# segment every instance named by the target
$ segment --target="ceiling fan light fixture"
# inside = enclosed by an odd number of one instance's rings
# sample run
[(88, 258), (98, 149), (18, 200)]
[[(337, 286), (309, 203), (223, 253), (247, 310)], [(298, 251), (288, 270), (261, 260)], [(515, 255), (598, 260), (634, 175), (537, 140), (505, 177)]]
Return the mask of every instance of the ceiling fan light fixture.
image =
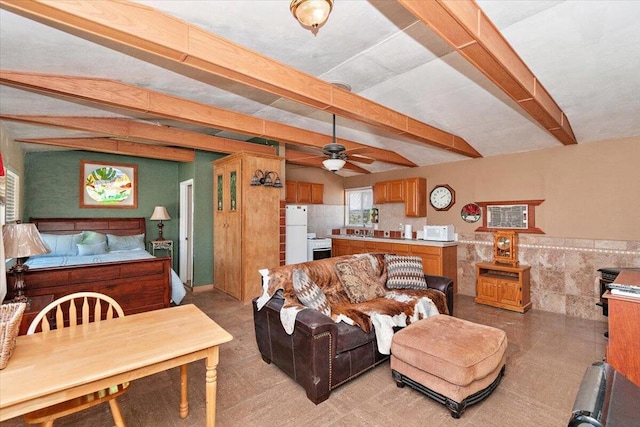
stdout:
[(331, 158), (329, 159), (325, 159), (323, 162), (324, 167), (328, 170), (332, 172), (336, 172), (340, 170), (344, 166), (346, 162), (344, 160), (337, 158), (335, 159)]
[(290, 9), (293, 15), (302, 25), (316, 29), (326, 21), (333, 7), (333, 0), (292, 0), (290, 4)]

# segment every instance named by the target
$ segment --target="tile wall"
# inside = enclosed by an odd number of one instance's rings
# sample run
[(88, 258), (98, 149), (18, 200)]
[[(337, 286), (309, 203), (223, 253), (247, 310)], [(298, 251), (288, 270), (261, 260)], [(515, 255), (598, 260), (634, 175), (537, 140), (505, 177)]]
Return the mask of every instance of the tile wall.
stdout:
[[(531, 265), (531, 298), (533, 308), (593, 320), (605, 320), (601, 308), (595, 305), (599, 301), (600, 291), (598, 269), (609, 267), (633, 267), (640, 268), (640, 241), (611, 241), (582, 239), (556, 238), (542, 235), (518, 234), (518, 251), (520, 264)], [(458, 293), (475, 296), (475, 264), (479, 262), (491, 262), (493, 254), (493, 234), (484, 232), (480, 233), (460, 233), (458, 244)]]

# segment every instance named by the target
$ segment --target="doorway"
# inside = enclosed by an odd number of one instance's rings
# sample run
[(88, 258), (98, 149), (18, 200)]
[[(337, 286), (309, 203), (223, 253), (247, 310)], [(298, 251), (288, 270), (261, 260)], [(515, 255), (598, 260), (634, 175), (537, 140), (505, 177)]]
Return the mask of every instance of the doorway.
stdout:
[(179, 276), (182, 282), (191, 289), (193, 289), (193, 197), (193, 179), (180, 182), (180, 233), (179, 256)]

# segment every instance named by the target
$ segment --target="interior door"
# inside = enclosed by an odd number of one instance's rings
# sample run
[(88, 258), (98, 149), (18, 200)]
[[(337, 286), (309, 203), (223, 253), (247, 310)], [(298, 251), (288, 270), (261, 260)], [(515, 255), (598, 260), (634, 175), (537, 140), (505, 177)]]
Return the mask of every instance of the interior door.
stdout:
[(179, 277), (183, 283), (192, 288), (193, 286), (193, 214), (193, 180), (188, 180), (180, 183), (180, 232), (179, 255)]

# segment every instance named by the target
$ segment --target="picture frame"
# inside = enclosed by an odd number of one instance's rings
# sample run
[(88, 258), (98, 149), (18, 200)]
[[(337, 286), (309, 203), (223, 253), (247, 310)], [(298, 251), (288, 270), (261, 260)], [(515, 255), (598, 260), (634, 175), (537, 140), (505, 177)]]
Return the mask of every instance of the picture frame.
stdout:
[(80, 180), (79, 184), (80, 196), (80, 208), (103, 208), (136, 209), (138, 201), (137, 194), (137, 165), (95, 161), (80, 160)]

